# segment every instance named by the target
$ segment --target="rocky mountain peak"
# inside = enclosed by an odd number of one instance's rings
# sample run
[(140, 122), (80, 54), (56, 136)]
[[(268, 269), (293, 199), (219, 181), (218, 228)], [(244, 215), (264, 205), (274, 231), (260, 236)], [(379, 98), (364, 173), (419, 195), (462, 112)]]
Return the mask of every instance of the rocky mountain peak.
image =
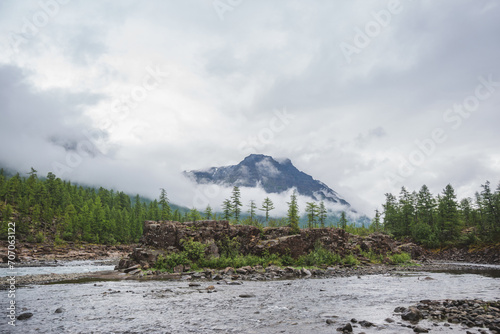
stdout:
[(234, 186), (247, 187), (261, 187), (268, 193), (280, 193), (295, 187), (300, 195), (307, 196), (317, 201), (324, 200), (329, 202), (341, 204), (350, 208), (350, 204), (339, 196), (336, 192), (320, 181), (313, 179), (313, 177), (297, 169), (292, 163), (290, 159), (274, 159), (273, 157), (261, 154), (251, 154), (237, 165), (218, 167), (212, 167), (206, 170), (196, 170), (184, 172), (186, 175), (192, 178), (199, 184), (217, 184), (230, 187)]

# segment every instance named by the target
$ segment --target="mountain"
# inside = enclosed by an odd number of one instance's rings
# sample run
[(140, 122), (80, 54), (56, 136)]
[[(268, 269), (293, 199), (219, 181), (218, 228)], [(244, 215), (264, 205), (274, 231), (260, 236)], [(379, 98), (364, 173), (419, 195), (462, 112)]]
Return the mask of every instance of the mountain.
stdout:
[(279, 162), (270, 156), (259, 154), (252, 154), (236, 165), (221, 167), (212, 167), (206, 170), (201, 170), (185, 171), (185, 175), (193, 179), (199, 184), (216, 184), (230, 187), (234, 186), (245, 187), (261, 187), (268, 193), (280, 193), (294, 187), (297, 189), (298, 194), (310, 197), (317, 201), (324, 200), (333, 203), (337, 203), (350, 208), (350, 204), (324, 183), (297, 169), (288, 158)]

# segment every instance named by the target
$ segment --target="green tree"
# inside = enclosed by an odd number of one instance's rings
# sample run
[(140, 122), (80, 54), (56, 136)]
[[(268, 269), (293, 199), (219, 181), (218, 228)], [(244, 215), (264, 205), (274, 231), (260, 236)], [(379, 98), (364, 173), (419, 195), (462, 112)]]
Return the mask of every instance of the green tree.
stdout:
[(416, 223), (426, 224), (430, 226), (434, 226), (434, 211), (436, 207), (436, 202), (426, 185), (423, 185), (417, 195), (416, 200)]
[(213, 215), (212, 209), (209, 204), (208, 204), (206, 208), (204, 214), (205, 212), (205, 219), (210, 220), (212, 219), (212, 213)]
[(370, 226), (373, 231), (376, 232), (380, 232), (382, 228), (381, 223), (381, 215), (378, 209), (375, 210), (375, 215), (372, 221)]
[(318, 218), (320, 225), (321, 228), (324, 228), (327, 217), (327, 210), (325, 206), (324, 201), (321, 201), (319, 205), (318, 212)]
[(274, 205), (272, 201), (269, 197), (266, 197), (263, 202), (262, 204), (262, 208), (258, 209), (265, 212), (265, 216), (266, 222), (267, 224), (269, 220), (269, 212), (274, 209), (275, 209)]
[(308, 219), (308, 227), (311, 228), (316, 227), (317, 221), (318, 210), (318, 206), (313, 202), (307, 202), (305, 211), (306, 211)]
[(339, 228), (346, 230), (347, 229), (348, 221), (346, 217), (346, 215), (345, 211), (342, 211), (341, 214), (338, 224), (339, 224)]
[(171, 213), (171, 209), (169, 205), (167, 194), (166, 190), (164, 188), (160, 188), (160, 198), (159, 203), (161, 206), (161, 210), (160, 219), (163, 220), (170, 220)]
[(459, 221), (458, 205), (456, 200), (456, 196), (453, 188), (449, 183), (442, 192), (442, 196), (438, 196), (438, 215), (440, 231), (440, 238), (441, 242), (452, 241), (457, 240), (460, 234), (461, 228)]
[(291, 233), (294, 234), (298, 234), (300, 233), (299, 222), (300, 217), (299, 216), (299, 209), (297, 201), (297, 194), (295, 190), (294, 191), (291, 196), (290, 201), (291, 202), (287, 202), (288, 206), (288, 210), (287, 215), (288, 223), (291, 228)]
[(189, 220), (194, 222), (195, 221), (203, 219), (201, 215), (196, 208), (192, 208), (189, 212), (188, 214), (188, 218)]
[(235, 186), (233, 188), (231, 199), (231, 203), (233, 212), (232, 213), (234, 218), (238, 223), (240, 216), (242, 204), (241, 201), (241, 196), (239, 187)]
[(402, 235), (409, 236), (411, 232), (411, 228), (412, 228), (414, 224), (415, 212), (415, 208), (414, 203), (416, 194), (412, 194), (404, 187), (402, 187), (401, 192), (399, 198), (399, 223)]
[(484, 185), (480, 185), (483, 189), (481, 193), (483, 212), (483, 217), (485, 229), (487, 231), (490, 233), (494, 233), (500, 230), (499, 228), (500, 224), (500, 214), (498, 204), (498, 193), (494, 194), (491, 190), (489, 180)]
[(399, 209), (397, 201), (394, 195), (390, 193), (385, 193), (386, 199), (385, 204), (383, 204), (384, 214), (384, 229), (395, 236), (398, 237), (403, 235), (403, 232), (400, 226), (399, 215)]
[(223, 215), (223, 219), (226, 220), (230, 220), (232, 216), (233, 209), (232, 208), (232, 204), (230, 200), (228, 199), (226, 199), (223, 203), (222, 207)]
[(249, 204), (249, 208), (248, 212), (250, 216), (250, 223), (252, 224), (254, 223), (256, 211), (257, 207), (254, 200), (251, 200)]

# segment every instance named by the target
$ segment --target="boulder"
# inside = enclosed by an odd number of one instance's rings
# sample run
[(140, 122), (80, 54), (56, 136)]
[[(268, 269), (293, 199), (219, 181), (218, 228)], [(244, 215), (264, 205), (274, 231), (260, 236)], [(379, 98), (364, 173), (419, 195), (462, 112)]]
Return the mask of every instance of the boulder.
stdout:
[(409, 307), (408, 309), (403, 312), (401, 316), (403, 320), (409, 321), (412, 322), (417, 322), (422, 319), (422, 314), (418, 308), (414, 307)]
[(33, 313), (28, 312), (20, 314), (17, 318), (17, 320), (26, 320), (32, 317), (33, 315)]

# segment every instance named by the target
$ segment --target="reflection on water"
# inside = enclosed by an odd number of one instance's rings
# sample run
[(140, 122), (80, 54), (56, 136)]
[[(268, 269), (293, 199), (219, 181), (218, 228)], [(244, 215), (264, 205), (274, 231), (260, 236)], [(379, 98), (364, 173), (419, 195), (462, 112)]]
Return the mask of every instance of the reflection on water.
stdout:
[[(500, 299), (500, 278), (470, 274), (459, 275), (433, 272), (422, 272), (409, 275), (401, 274), (322, 279), (304, 279), (288, 281), (250, 282), (245, 281), (242, 285), (217, 285), (215, 281), (201, 282), (201, 287), (189, 287), (187, 281), (120, 281), (73, 284), (44, 285), (18, 289), (16, 299), (19, 307), (35, 314), (30, 320), (18, 321), (13, 333), (120, 333), (125, 332), (140, 333), (335, 333), (337, 328), (354, 318), (374, 322), (380, 328), (367, 328), (355, 327), (354, 332), (377, 333), (413, 333), (413, 329), (402, 327), (400, 316), (392, 314), (396, 306), (407, 306), (424, 299), (457, 299), (476, 298), (488, 300)], [(433, 333), (466, 333), (457, 324), (451, 329), (423, 321), (421, 325), (431, 327)], [(208, 285), (215, 285), (217, 292), (206, 293)], [(0, 308), (5, 309), (7, 298), (0, 298)], [(240, 298), (241, 294), (253, 294), (254, 298)], [(387, 317), (397, 321), (391, 324), (384, 322)], [(0, 332), (4, 332), (6, 324), (0, 322)], [(65, 308), (64, 313), (55, 313), (56, 308)], [(332, 325), (326, 323), (327, 319), (334, 321)]]

